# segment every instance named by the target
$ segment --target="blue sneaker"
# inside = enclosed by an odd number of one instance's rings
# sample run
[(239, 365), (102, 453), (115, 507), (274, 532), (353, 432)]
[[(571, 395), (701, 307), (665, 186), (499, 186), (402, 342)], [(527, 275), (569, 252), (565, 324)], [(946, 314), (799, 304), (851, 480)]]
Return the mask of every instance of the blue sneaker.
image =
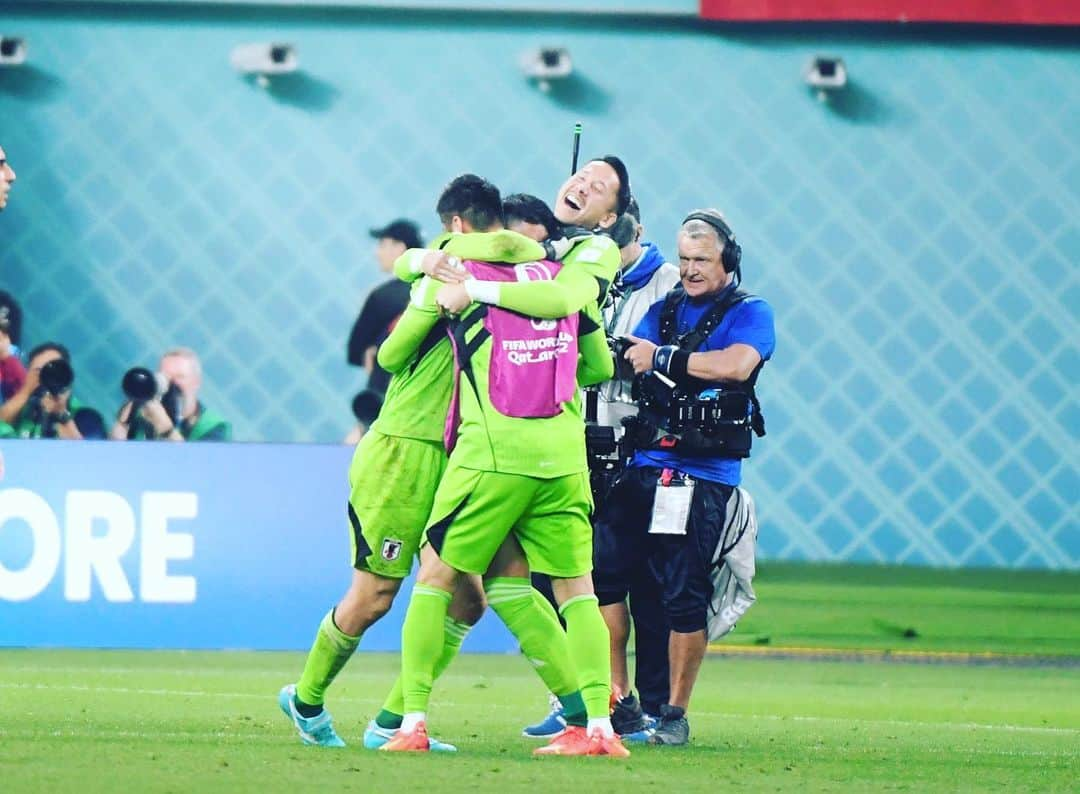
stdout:
[(282, 688), (279, 693), (278, 702), (282, 711), (290, 720), (299, 733), (301, 739), (304, 744), (338, 748), (346, 746), (344, 741), (337, 735), (333, 727), (331, 715), (324, 709), (317, 715), (313, 717), (303, 717), (296, 708), (296, 687), (294, 683)]
[(644, 729), (624, 735), (620, 736), (624, 742), (637, 743), (648, 743), (653, 734), (659, 721), (657, 717), (648, 714), (644, 714)]
[[(378, 750), (393, 737), (397, 729), (380, 727), (373, 719), (368, 725), (363, 736), (363, 745), (366, 750)], [(440, 741), (433, 737), (429, 737), (429, 750), (433, 752), (457, 752), (456, 746)]]
[(548, 715), (541, 721), (523, 729), (522, 734), (526, 738), (548, 739), (562, 732), (566, 727), (563, 707), (556, 695), (551, 695), (551, 709)]

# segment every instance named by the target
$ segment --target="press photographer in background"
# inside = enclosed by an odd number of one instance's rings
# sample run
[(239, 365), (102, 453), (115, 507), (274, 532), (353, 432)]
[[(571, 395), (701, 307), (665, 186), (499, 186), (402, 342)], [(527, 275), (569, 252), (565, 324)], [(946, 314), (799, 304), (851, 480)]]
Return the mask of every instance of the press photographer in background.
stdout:
[(89, 413), (71, 396), (74, 377), (67, 348), (57, 343), (49, 342), (31, 349), (25, 379), (20, 388), (0, 407), (0, 437), (80, 439), (84, 437), (76, 422), (75, 412)]
[(157, 374), (144, 368), (136, 367), (126, 373), (122, 382), (122, 388), (128, 400), (120, 409), (109, 437), (114, 440), (146, 439), (176, 441), (226, 441), (231, 439), (231, 426), (221, 417), (204, 406), (197, 398), (202, 382), (201, 364), (195, 352), (187, 348), (175, 348), (162, 355)]

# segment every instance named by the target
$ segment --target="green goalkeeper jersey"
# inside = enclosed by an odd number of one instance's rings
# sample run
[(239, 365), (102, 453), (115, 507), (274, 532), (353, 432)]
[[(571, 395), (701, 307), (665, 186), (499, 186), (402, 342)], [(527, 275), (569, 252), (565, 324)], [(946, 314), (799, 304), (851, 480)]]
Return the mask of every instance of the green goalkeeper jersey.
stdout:
[[(459, 330), (459, 348), (473, 350), (468, 362), (472, 377), (462, 376), (460, 390), (460, 427), (452, 458), (461, 467), (543, 478), (553, 478), (586, 471), (585, 436), (579, 391), (575, 389), (571, 398), (562, 404), (562, 411), (554, 416), (522, 418), (501, 412), (493, 405), (490, 364), (494, 337), (485, 335), (482, 305), (474, 304), (462, 315)], [(595, 237), (577, 245), (564, 260), (560, 272), (550, 281), (499, 282), (498, 306), (529, 316), (553, 318), (578, 313), (579, 385), (590, 385), (612, 377), (612, 361), (603, 330), (598, 303), (618, 271), (620, 260), (617, 246), (609, 238)]]
[[(428, 250), (415, 248), (402, 255), (395, 264), (395, 274), (414, 281), (408, 306), (391, 333), (378, 349), (378, 364), (393, 374), (378, 417), (371, 427), (382, 434), (430, 441), (442, 441), (453, 385), (453, 356), (444, 321), (440, 319), (435, 299), (440, 283), (428, 277), (418, 278), (419, 263)], [(445, 234), (432, 241), (431, 248), (440, 248), (454, 256), (482, 261), (521, 263), (543, 258), (544, 253), (541, 245), (515, 232), (504, 231), (495, 233)], [(538, 301), (549, 313), (560, 308), (555, 299), (541, 296)]]

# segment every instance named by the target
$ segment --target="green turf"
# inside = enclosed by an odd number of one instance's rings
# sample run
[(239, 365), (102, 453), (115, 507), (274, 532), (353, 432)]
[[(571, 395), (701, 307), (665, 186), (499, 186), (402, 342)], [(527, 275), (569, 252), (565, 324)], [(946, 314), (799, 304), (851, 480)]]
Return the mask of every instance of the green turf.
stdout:
[(785, 647), (859, 648), (1064, 655), (1080, 655), (1080, 574), (1027, 571), (947, 570), (906, 567), (771, 563), (761, 563), (755, 585), (759, 600), (725, 643)]
[(502, 792), (701, 791), (1074, 791), (1080, 768), (1080, 670), (710, 659), (706, 664), (692, 710), (693, 747), (636, 749), (631, 759), (530, 759), (533, 743), (518, 736), (521, 726), (542, 713), (545, 697), (527, 664), (517, 656), (462, 656), (438, 687), (431, 717), (433, 732), (460, 745), (457, 757), (390, 757), (358, 748), (363, 723), (374, 714), (397, 663), (393, 656), (361, 654), (350, 664), (328, 698), (342, 735), (354, 746), (336, 751), (301, 746), (275, 705), (278, 687), (296, 677), (303, 661), (300, 654), (0, 650), (0, 790), (7, 792), (181, 792), (304, 791), (450, 792), (498, 790)]

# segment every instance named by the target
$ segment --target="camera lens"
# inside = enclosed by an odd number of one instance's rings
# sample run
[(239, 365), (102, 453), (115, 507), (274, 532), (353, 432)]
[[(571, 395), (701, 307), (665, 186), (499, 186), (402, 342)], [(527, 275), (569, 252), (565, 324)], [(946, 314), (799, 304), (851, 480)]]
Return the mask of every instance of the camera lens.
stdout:
[(122, 390), (129, 400), (146, 401), (153, 399), (157, 393), (157, 381), (155, 375), (147, 369), (142, 367), (136, 367), (129, 370), (122, 379)]
[(55, 395), (63, 392), (70, 388), (74, 379), (74, 373), (69, 363), (63, 359), (55, 359), (42, 366), (39, 377), (41, 385), (50, 393)]

